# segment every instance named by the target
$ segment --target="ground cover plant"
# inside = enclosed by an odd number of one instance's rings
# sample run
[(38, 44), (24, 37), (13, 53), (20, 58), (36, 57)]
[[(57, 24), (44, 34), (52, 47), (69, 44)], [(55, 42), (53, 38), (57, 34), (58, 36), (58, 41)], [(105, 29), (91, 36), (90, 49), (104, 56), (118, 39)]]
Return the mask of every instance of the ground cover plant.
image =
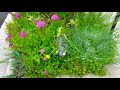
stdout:
[(113, 35), (109, 33), (111, 27), (111, 23), (109, 23), (109, 17), (101, 14), (102, 13), (96, 12), (88, 12), (90, 13), (82, 12), (17, 12), (16, 14), (12, 14), (13, 20), (12, 22), (8, 23), (6, 30), (7, 30), (8, 36), (6, 40), (9, 42), (9, 46), (13, 51), (12, 56), (15, 58), (13, 66), (14, 66), (13, 73), (16, 77), (37, 78), (50, 78), (64, 75), (68, 75), (77, 77), (81, 77), (86, 74), (88, 73), (92, 73), (96, 75), (106, 75), (106, 71), (104, 67), (106, 65), (114, 62), (115, 60), (114, 58), (116, 54), (116, 42), (113, 37)]

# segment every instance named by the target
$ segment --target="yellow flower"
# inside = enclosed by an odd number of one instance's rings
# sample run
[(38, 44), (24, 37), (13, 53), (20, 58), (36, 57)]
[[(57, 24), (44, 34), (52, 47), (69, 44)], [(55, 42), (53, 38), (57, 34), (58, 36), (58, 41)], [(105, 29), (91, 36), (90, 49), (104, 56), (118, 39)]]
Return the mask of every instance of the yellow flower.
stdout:
[(48, 59), (50, 58), (50, 55), (48, 55), (44, 56)]

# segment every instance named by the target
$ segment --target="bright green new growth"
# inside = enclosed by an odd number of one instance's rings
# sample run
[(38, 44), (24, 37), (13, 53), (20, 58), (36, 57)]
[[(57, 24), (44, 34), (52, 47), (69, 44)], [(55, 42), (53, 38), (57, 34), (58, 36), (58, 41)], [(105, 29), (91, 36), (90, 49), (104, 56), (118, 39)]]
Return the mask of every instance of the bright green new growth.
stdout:
[[(105, 75), (106, 71), (104, 67), (106, 65), (115, 62), (114, 58), (116, 54), (116, 43), (114, 39), (113, 40), (113, 35), (109, 34), (109, 29), (110, 31), (111, 24), (107, 23), (104, 21), (108, 21), (109, 17), (102, 16), (101, 13), (97, 13), (93, 12), (89, 13), (81, 12), (56, 12), (60, 18), (60, 20), (54, 21), (49, 20), (51, 16), (51, 12), (21, 12), (22, 16), (22, 17), (18, 19), (14, 18), (14, 21), (8, 24), (7, 27), (8, 33), (12, 35), (12, 38), (8, 41), (13, 44), (12, 50), (14, 50), (13, 54), (12, 55), (16, 58), (16, 62), (14, 62), (13, 66), (15, 67), (14, 74), (18, 77), (24, 77), (22, 76), (31, 78), (48, 77), (56, 77), (60, 75), (69, 75), (79, 77), (84, 75), (88, 73), (92, 73), (98, 75)], [(64, 57), (61, 57), (56, 54), (56, 52), (59, 48), (59, 47), (58, 43), (56, 43), (59, 38), (62, 38), (63, 43), (67, 46), (63, 48), (67, 51)], [(44, 20), (46, 21), (46, 25), (43, 29), (38, 29), (35, 24), (36, 19), (37, 20)], [(25, 32), (27, 36), (24, 38), (22, 38), (18, 35), (21, 31)], [(46, 54), (50, 55), (50, 59), (44, 61), (43, 58)], [(42, 49), (42, 48), (46, 49), (44, 54), (40, 53), (40, 49)], [(50, 71), (48, 75), (45, 75), (44, 72), (46, 70)], [(61, 33), (57, 30), (61, 27)], [(20, 74), (17, 70), (21, 72), (23, 74)], [(58, 34), (59, 33), (59, 37), (58, 36), (57, 38)]]

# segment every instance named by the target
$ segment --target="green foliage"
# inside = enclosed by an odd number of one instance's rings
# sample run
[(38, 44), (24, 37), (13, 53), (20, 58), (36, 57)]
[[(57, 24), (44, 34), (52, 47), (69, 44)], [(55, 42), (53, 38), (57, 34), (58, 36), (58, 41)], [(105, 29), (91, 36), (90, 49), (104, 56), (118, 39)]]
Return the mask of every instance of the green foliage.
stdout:
[[(105, 71), (104, 66), (107, 64), (114, 62), (114, 57), (116, 53), (116, 41), (112, 39), (113, 35), (109, 34), (110, 26), (109, 21), (107, 24), (103, 23), (106, 20), (105, 17), (103, 17), (99, 16), (99, 13), (90, 13), (90, 16), (89, 14), (81, 13), (83, 14), (79, 13), (76, 16), (76, 21), (77, 27), (73, 30), (70, 31), (69, 28), (67, 31), (66, 29), (66, 34), (64, 34), (65, 39), (67, 44), (67, 51), (76, 61), (77, 62), (81, 65), (88, 71), (98, 75), (105, 75)], [(84, 18), (83, 16), (84, 14)], [(74, 61), (73, 62), (74, 64)]]
[(17, 77), (15, 78), (20, 78), (24, 76), (25, 70), (26, 70), (25, 67), (24, 63), (22, 59), (22, 54), (21, 53), (17, 51), (13, 51), (11, 54), (11, 55), (14, 60), (12, 61), (12, 65), (13, 69), (12, 69), (14, 77), (15, 76)]
[(6, 75), (8, 76), (3, 76), (3, 78), (16, 78), (16, 76), (14, 75)]
[[(20, 18), (15, 18), (15, 15), (13, 15), (14, 20), (7, 25), (7, 27), (8, 33), (12, 35), (12, 38), (8, 40), (9, 42), (13, 44), (12, 50), (14, 50), (15, 51), (11, 54), (15, 59), (13, 63), (14, 68), (14, 74), (18, 77), (38, 78), (42, 77), (44, 78), (48, 77), (50, 78), (55, 77), (59, 75), (68, 75), (72, 76), (81, 77), (87, 73), (91, 73), (91, 72), (97, 75), (105, 75), (106, 72), (104, 68), (105, 65), (113, 62), (114, 61), (114, 57), (116, 53), (116, 42), (112, 39), (113, 35), (110, 35), (109, 32), (111, 24), (108, 23), (106, 24), (103, 22), (107, 21), (107, 18), (99, 13), (91, 12), (93, 13), (77, 12), (21, 12), (22, 17)], [(61, 47), (57, 42), (57, 40), (61, 38), (62, 38), (62, 42), (68, 47), (64, 47), (67, 53), (64, 57), (61, 57), (55, 53), (60, 48), (62, 48), (62, 44)], [(36, 24), (35, 23), (36, 20), (44, 20), (46, 23), (45, 27), (41, 29), (37, 28)], [(60, 18), (59, 20), (53, 21), (50, 20), (51, 16), (53, 13), (57, 13)], [(19, 35), (21, 31), (25, 31), (26, 37), (22, 38)], [(45, 61), (43, 59), (46, 55), (50, 55), (50, 58)], [(39, 52), (43, 47), (46, 51), (43, 53)], [(43, 71), (48, 70), (49, 74), (45, 75)]]

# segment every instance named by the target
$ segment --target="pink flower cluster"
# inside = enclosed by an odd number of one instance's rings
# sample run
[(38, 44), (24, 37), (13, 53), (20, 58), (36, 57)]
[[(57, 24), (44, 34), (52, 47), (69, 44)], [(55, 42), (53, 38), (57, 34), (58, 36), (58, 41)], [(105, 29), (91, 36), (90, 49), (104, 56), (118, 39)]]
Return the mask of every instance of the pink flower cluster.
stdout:
[(12, 37), (9, 33), (7, 38), (10, 39)]
[[(45, 51), (44, 47), (43, 49), (40, 50), (41, 53), (44, 53)], [(48, 58), (44, 57), (43, 60), (46, 61), (47, 59)]]
[(43, 28), (45, 25), (45, 21), (38, 21), (37, 24), (38, 29), (39, 28)]
[(48, 73), (48, 70), (46, 70), (44, 71), (45, 75), (48, 75), (49, 71)]
[(51, 20), (54, 21), (59, 19), (59, 16), (57, 14), (53, 14), (51, 17)]
[(44, 47), (43, 49), (40, 50), (41, 53), (44, 53), (45, 51)]
[[(36, 26), (40, 29), (44, 27), (45, 27), (46, 22), (44, 21), (37, 21), (37, 22)], [(51, 19), (52, 21), (59, 20), (59, 16), (57, 14), (53, 14), (51, 17)]]
[(25, 32), (21, 31), (20, 33), (20, 37), (24, 38), (26, 36)]
[(17, 13), (15, 17), (17, 18), (21, 18), (21, 14)]
[(12, 47), (13, 46), (11, 42), (9, 45), (9, 47)]
[[(10, 34), (8, 34), (7, 38), (10, 39), (12, 38), (12, 35)], [(12, 43), (9, 43), (9, 47), (12, 47), (13, 46)]]

